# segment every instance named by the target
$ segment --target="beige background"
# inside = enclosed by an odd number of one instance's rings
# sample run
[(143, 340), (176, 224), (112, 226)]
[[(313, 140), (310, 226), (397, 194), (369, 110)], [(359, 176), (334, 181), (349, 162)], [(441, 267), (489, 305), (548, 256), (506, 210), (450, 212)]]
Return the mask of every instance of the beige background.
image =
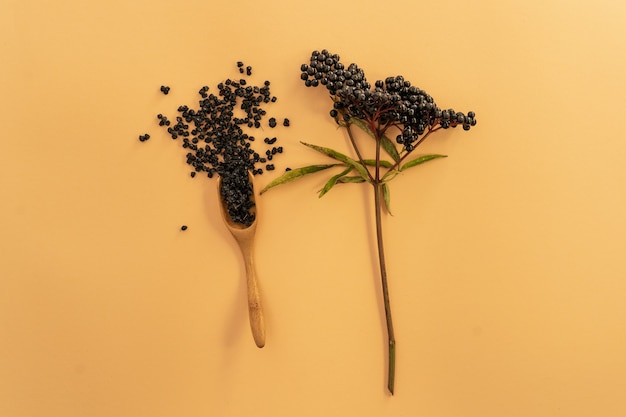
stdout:
[[(626, 333), (625, 188), (626, 6), (618, 0), (436, 1), (262, 1), (0, 1), (0, 237), (0, 415), (9, 417), (390, 416), (467, 417), (626, 416)], [(386, 394), (384, 334), (372, 237), (371, 191), (362, 185), (345, 185), (319, 200), (315, 193), (325, 181), (323, 174), (273, 191), (260, 198), (258, 265), (267, 316), (268, 346), (256, 349), (248, 328), (241, 258), (216, 213), (215, 182), (189, 178), (183, 150), (155, 125), (157, 112), (174, 115), (177, 105), (193, 103), (198, 89), (236, 75), (237, 59), (253, 66), (257, 80), (269, 79), (279, 100), (270, 112), (291, 118), (293, 127), (276, 132), (287, 152), (276, 163), (278, 170), (326, 160), (298, 144), (299, 139), (348, 152), (346, 139), (327, 116), (329, 100), (322, 90), (306, 90), (299, 79), (299, 66), (315, 48), (327, 48), (360, 65), (371, 80), (399, 73), (434, 96), (440, 106), (477, 112), (478, 124), (471, 132), (447, 131), (433, 138), (422, 150), (450, 155), (399, 176), (392, 184), (393, 217), (384, 218), (398, 350), (397, 395)], [(157, 91), (162, 83), (173, 87), (167, 98)], [(136, 136), (149, 131), (153, 138), (140, 144)], [(264, 174), (256, 183), (260, 188), (273, 177)]]

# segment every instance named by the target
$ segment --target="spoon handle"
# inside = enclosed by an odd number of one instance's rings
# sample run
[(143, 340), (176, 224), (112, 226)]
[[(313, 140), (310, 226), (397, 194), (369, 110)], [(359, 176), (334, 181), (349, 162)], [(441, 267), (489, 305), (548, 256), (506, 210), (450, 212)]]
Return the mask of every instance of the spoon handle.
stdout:
[(256, 270), (251, 248), (246, 248), (248, 249), (243, 251), (247, 280), (248, 310), (249, 308), (249, 319), (253, 337), (257, 347), (262, 348), (265, 344), (265, 329), (264, 318), (262, 309), (260, 293), (257, 280)]

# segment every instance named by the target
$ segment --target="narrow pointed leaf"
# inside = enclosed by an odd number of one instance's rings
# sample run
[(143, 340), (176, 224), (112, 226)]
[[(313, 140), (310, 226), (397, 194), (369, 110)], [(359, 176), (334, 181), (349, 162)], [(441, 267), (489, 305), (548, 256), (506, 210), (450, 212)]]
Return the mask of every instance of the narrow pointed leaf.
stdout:
[[(385, 160), (380, 160), (379, 163), (380, 166), (387, 168), (390, 168), (394, 165), (390, 162)], [(374, 159), (367, 159), (362, 161), (369, 166), (375, 166), (376, 164), (376, 160)]]
[(360, 119), (352, 117), (349, 122), (355, 125), (365, 132), (371, 137), (375, 139), (375, 135), (374, 133), (364, 121)]
[[(381, 145), (384, 150), (391, 156), (393, 160), (397, 162), (400, 158), (400, 156), (395, 145), (392, 140), (385, 135), (381, 139)], [(351, 118), (350, 122), (358, 127), (364, 131), (370, 136), (375, 139), (375, 135), (372, 131), (366, 124), (363, 120), (356, 118)]]
[(352, 171), (353, 167), (348, 167), (347, 169), (336, 175), (330, 178), (321, 191), (320, 190), (319, 198), (323, 197), (326, 193), (332, 189), (340, 178), (345, 175)]
[(382, 181), (387, 182), (391, 181), (394, 178), (401, 172), (396, 169), (388, 171), (384, 176), (383, 175)]
[(340, 165), (341, 164), (324, 164), (322, 165), (313, 165), (294, 169), (286, 172), (279, 177), (275, 179), (265, 186), (260, 192), (260, 195), (272, 188), (295, 180), (304, 176), (310, 174), (324, 170), (333, 167)]
[(341, 162), (355, 169), (365, 180), (369, 180), (369, 173), (365, 167), (355, 160), (343, 154), (332, 149), (319, 146), (302, 142), (302, 144), (315, 150), (328, 156)]
[(340, 178), (339, 178), (337, 182), (340, 183), (362, 183), (366, 181), (360, 176), (345, 176)]
[(385, 135), (383, 135), (381, 139), (381, 145), (384, 150), (392, 157), (394, 161), (398, 161), (400, 158), (400, 156), (397, 150), (395, 145), (390, 138), (389, 138)]
[(386, 211), (391, 215), (392, 215), (390, 208), (390, 192), (389, 187), (387, 183), (383, 183), (382, 186), (383, 199), (385, 204)]
[(428, 161), (439, 158), (447, 157), (447, 155), (433, 154), (429, 155), (424, 155), (407, 162), (400, 167), (400, 171), (416, 166)]

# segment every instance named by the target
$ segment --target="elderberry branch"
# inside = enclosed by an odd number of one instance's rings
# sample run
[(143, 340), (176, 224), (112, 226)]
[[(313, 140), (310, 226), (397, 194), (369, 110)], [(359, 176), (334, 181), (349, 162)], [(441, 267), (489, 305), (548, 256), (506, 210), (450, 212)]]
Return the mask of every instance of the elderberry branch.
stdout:
[[(376, 235), (388, 344), (388, 390), (393, 395), (395, 384), (396, 343), (392, 320), (387, 272), (383, 242), (382, 219), (382, 203), (389, 209), (389, 182), (401, 171), (445, 155), (425, 155), (406, 162), (407, 157), (434, 132), (461, 125), (466, 131), (476, 124), (475, 114), (471, 111), (466, 114), (450, 109), (442, 110), (435, 103), (433, 98), (421, 89), (414, 86), (401, 75), (388, 77), (371, 84), (367, 81), (364, 71), (355, 64), (344, 65), (339, 56), (325, 49), (313, 51), (309, 61), (300, 66), (300, 77), (306, 87), (324, 86), (330, 94), (333, 108), (328, 112), (338, 125), (346, 129), (351, 145), (358, 158), (358, 162), (331, 149), (307, 145), (346, 164), (346, 170), (334, 176), (327, 182), (326, 191), (338, 183), (368, 182), (373, 186), (375, 211)], [(353, 124), (365, 131), (375, 142), (375, 159), (367, 159), (362, 155), (360, 147), (352, 129)], [(401, 146), (400, 151), (386, 134), (392, 128), (399, 129), (394, 141)], [(393, 158), (393, 163), (381, 159), (381, 147)], [(348, 176), (350, 166), (359, 172), (359, 176)], [(373, 166), (374, 174), (367, 166)]]

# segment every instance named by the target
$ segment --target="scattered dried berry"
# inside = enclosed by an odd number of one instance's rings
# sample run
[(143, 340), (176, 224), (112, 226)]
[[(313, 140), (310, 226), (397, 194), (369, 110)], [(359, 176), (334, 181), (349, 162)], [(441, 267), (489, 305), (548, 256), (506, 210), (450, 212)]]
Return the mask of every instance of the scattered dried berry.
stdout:
[[(158, 114), (159, 125), (168, 127), (167, 131), (173, 140), (182, 139), (181, 145), (186, 151), (186, 162), (194, 168), (189, 175), (193, 178), (204, 172), (209, 179), (218, 174), (222, 180), (221, 193), (233, 221), (249, 226), (254, 220), (254, 214), (250, 210), (254, 205), (252, 200), (253, 189), (248, 176), (248, 171), (257, 176), (263, 174), (263, 170), (274, 170), (274, 164), (265, 164), (272, 156), (282, 152), (282, 147), (268, 149), (263, 157), (253, 149), (252, 144), (255, 140), (249, 129), (261, 127), (261, 123), (267, 114), (263, 104), (277, 101), (275, 97), (270, 93), (270, 81), (264, 81), (262, 86), (248, 85), (247, 79), (227, 79), (217, 85), (217, 93), (209, 93), (209, 87), (205, 86), (198, 91), (201, 98), (196, 109), (183, 105), (178, 107), (179, 116), (172, 122), (162, 114)], [(278, 140), (274, 137), (264, 139), (264, 144), (271, 145)], [(268, 119), (270, 128), (276, 127), (276, 118), (272, 117)], [(244, 64), (240, 60), (237, 64), (238, 71), (243, 74)], [(246, 66), (245, 75), (252, 75), (252, 67)], [(169, 87), (162, 86), (161, 90), (165, 95), (169, 91)]]

